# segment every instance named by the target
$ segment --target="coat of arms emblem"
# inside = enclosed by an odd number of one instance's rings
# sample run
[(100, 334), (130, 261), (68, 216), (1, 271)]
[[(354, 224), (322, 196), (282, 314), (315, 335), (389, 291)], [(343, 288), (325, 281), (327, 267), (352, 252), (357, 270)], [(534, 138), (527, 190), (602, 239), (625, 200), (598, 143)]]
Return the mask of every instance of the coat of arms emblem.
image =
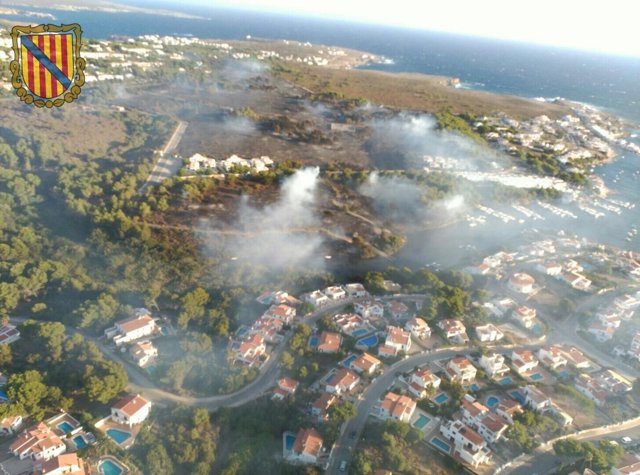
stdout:
[(12, 75), (12, 84), (21, 100), (27, 104), (32, 104), (40, 108), (45, 107), (49, 108), (61, 106), (78, 98), (85, 81), (84, 70), (87, 61), (80, 57), (81, 39), (81, 28), (79, 24), (62, 25), (14, 26), (11, 33), (14, 55), (14, 60), (9, 64)]

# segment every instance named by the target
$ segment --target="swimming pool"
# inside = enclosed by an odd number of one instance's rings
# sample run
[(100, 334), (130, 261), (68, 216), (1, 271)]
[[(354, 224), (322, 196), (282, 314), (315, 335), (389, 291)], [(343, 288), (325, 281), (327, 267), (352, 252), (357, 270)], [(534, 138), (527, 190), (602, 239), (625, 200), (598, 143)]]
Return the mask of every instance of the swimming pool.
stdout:
[(450, 453), (450, 446), (446, 443), (437, 437), (435, 437), (431, 439), (431, 443), (443, 451), (448, 454)]
[(429, 422), (430, 418), (425, 415), (421, 414), (417, 420), (413, 424), (416, 428), (421, 429), (425, 427)]
[(66, 434), (66, 433), (70, 432), (74, 429), (72, 425), (68, 422), (66, 421), (64, 421), (56, 426), (61, 431)]
[(486, 401), (486, 403), (487, 407), (492, 408), (496, 406), (499, 402), (499, 398), (495, 396), (489, 396)]
[(319, 340), (318, 336), (311, 336), (309, 340), (309, 346), (313, 348), (315, 348), (318, 346)]
[(543, 375), (539, 373), (535, 373), (531, 375), (530, 376), (529, 378), (534, 381), (540, 381), (544, 379)]
[(505, 377), (504, 377), (498, 381), (498, 384), (503, 385), (509, 385), (513, 382), (511, 377), (507, 376)]
[(123, 473), (124, 469), (120, 466), (114, 462), (110, 460), (104, 460), (100, 462), (98, 467), (101, 474), (106, 475), (119, 475)]
[(355, 359), (357, 359), (358, 356), (354, 354), (351, 354), (341, 362), (344, 367), (350, 368), (351, 365)]
[(296, 436), (292, 434), (286, 434), (285, 437), (285, 448), (287, 451), (291, 451), (295, 442)]
[(4, 401), (8, 401), (9, 399), (7, 394), (5, 390), (1, 389), (0, 390), (0, 400)]
[(106, 432), (108, 436), (116, 442), (116, 443), (121, 444), (131, 437), (131, 433), (117, 429), (108, 429)]
[(79, 435), (73, 438), (74, 445), (75, 444), (77, 449), (82, 449), (86, 447), (88, 445), (87, 444), (83, 436)]
[(361, 337), (361, 336), (365, 335), (368, 331), (367, 329), (361, 328), (352, 332), (351, 336), (355, 338)]
[(371, 336), (364, 338), (361, 339), (356, 342), (356, 347), (368, 349), (377, 345), (379, 341), (377, 335), (371, 335)]
[(570, 376), (568, 371), (564, 370), (563, 370), (558, 373), (558, 374), (560, 378), (564, 379), (568, 379)]
[(440, 405), (444, 403), (449, 400), (449, 397), (445, 392), (438, 394), (434, 399), (435, 402)]
[(469, 388), (472, 392), (477, 392), (480, 388), (478, 384), (476, 383), (474, 383), (470, 385)]

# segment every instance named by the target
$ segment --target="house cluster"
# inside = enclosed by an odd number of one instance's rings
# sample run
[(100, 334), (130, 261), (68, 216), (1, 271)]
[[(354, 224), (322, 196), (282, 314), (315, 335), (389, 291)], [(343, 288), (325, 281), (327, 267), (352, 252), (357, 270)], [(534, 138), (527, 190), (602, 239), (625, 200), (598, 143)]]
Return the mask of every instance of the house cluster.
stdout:
[(368, 296), (368, 293), (362, 284), (356, 283), (351, 283), (343, 286), (336, 285), (327, 287), (323, 290), (316, 290), (303, 295), (302, 296), (303, 301), (317, 308), (323, 307), (332, 303), (343, 301), (347, 299), (351, 299), (360, 298)]
[[(475, 398), (467, 394), (463, 399), (459, 411), (455, 413), (452, 419), (446, 421), (440, 425), (440, 434), (450, 445), (448, 454), (461, 461), (474, 467), (491, 463), (492, 452), (489, 446), (502, 438), (509, 427), (513, 422), (513, 416), (522, 410), (520, 404), (511, 399), (506, 399), (490, 409)], [(442, 451), (444, 447), (439, 447)]]
[(134, 315), (130, 318), (122, 320), (116, 322), (113, 327), (107, 329), (104, 333), (107, 339), (112, 340), (117, 347), (124, 347), (129, 344), (128, 352), (130, 356), (138, 366), (145, 367), (153, 363), (158, 355), (158, 351), (149, 338), (159, 333), (160, 329), (155, 320), (147, 309), (140, 308), (134, 310)]
[(518, 295), (526, 296), (534, 294), (537, 288), (535, 278), (528, 273), (521, 270), (509, 273), (508, 267), (517, 263), (521, 266), (526, 265), (530, 269), (565, 283), (577, 290), (587, 292), (591, 291), (592, 281), (584, 275), (584, 269), (582, 265), (570, 256), (576, 256), (582, 251), (595, 249), (595, 244), (582, 240), (561, 236), (543, 239), (519, 246), (517, 252), (510, 253), (502, 251), (484, 258), (480, 264), (465, 268), (468, 272), (478, 275), (493, 275), (499, 280), (508, 275), (506, 282), (508, 289)]
[(297, 311), (294, 307), (282, 303), (271, 305), (268, 310), (249, 327), (243, 326), (239, 328), (234, 339), (231, 341), (230, 348), (236, 363), (249, 366), (260, 365), (268, 358), (267, 349), (267, 344), (276, 344), (282, 340), (282, 331), (284, 326), (292, 324), (296, 316)]
[[(19, 460), (25, 472), (37, 475), (59, 475), (63, 474), (82, 475), (90, 472), (83, 459), (78, 457), (77, 450), (96, 441), (95, 436), (83, 430), (79, 422), (68, 414), (63, 412), (44, 421), (20, 431), (24, 420), (19, 416), (3, 419), (2, 435), (18, 434), (9, 447), (9, 452)], [(85, 445), (79, 445), (76, 441), (81, 438)]]
[(577, 171), (585, 164), (584, 160), (594, 158), (609, 158), (615, 155), (613, 146), (623, 146), (629, 149), (629, 142), (622, 138), (623, 129), (618, 125), (614, 124), (603, 114), (588, 106), (577, 105), (572, 107), (574, 115), (569, 114), (554, 120), (544, 115), (538, 116), (526, 121), (518, 121), (501, 114), (494, 117), (483, 117), (474, 123), (475, 128), (500, 149), (517, 156), (520, 150), (535, 153), (552, 154), (561, 166), (569, 171)]
[(621, 396), (632, 390), (632, 385), (628, 380), (612, 370), (603, 370), (593, 374), (582, 373), (577, 376), (575, 383), (575, 388), (599, 406), (604, 405), (607, 400)]
[(637, 252), (629, 251), (618, 250), (615, 254), (615, 264), (620, 268), (630, 277), (636, 280), (640, 280), (640, 256)]
[(270, 157), (264, 156), (247, 159), (238, 156), (234, 154), (227, 158), (222, 160), (218, 160), (196, 153), (187, 159), (187, 169), (192, 172), (196, 172), (204, 170), (213, 173), (229, 173), (235, 170), (247, 170), (258, 173), (265, 171), (273, 167), (274, 162)]
[(530, 330), (534, 328), (538, 322), (536, 321), (537, 313), (536, 309), (527, 305), (518, 305), (513, 299), (506, 297), (508, 298), (497, 298), (492, 301), (484, 303), (482, 306), (486, 310), (488, 315), (494, 318), (503, 319), (508, 317), (523, 328)]
[[(632, 296), (628, 294), (617, 296), (608, 306), (600, 308), (595, 314), (589, 325), (587, 331), (597, 340), (602, 343), (610, 341), (621, 326), (623, 322), (628, 322), (634, 315), (636, 310), (640, 305), (640, 292)], [(638, 358), (633, 352), (634, 348), (633, 340), (631, 346), (629, 354), (632, 358)]]

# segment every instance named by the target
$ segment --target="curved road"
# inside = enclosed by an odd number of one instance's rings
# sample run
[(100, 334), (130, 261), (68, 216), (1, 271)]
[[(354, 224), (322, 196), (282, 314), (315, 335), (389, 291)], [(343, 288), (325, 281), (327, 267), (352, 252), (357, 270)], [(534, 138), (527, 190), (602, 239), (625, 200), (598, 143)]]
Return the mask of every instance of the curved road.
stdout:
[[(459, 346), (440, 349), (407, 357), (390, 366), (369, 385), (364, 392), (361, 399), (357, 404), (357, 415), (346, 423), (340, 436), (336, 442), (327, 471), (330, 475), (339, 473), (340, 462), (345, 461), (349, 464), (370, 413), (383, 394), (387, 392), (396, 378), (396, 374), (407, 372), (415, 368), (438, 360), (451, 358), (456, 355), (467, 355), (477, 350), (477, 348), (466, 346)], [(494, 351), (499, 352), (506, 352), (513, 348), (513, 344), (503, 346), (486, 346)], [(523, 348), (537, 348), (541, 345), (518, 345)], [(352, 432), (356, 432), (354, 438), (348, 437)]]
[[(332, 453), (327, 473), (334, 474), (340, 473), (338, 467), (342, 461), (350, 462), (369, 415), (376, 403), (391, 385), (397, 372), (405, 372), (416, 366), (420, 366), (436, 360), (449, 358), (456, 354), (467, 354), (474, 350), (468, 347), (451, 347), (427, 353), (412, 356), (398, 362), (388, 368), (366, 389), (357, 405), (357, 415), (346, 423), (336, 443)], [(601, 364), (606, 364), (616, 368), (620, 374), (631, 379), (640, 377), (640, 372), (607, 354), (577, 334), (577, 315), (587, 307), (594, 305), (592, 297), (579, 306), (571, 316), (561, 323), (556, 322), (549, 326), (549, 331), (545, 344), (556, 344), (571, 345), (584, 350), (587, 355)], [(551, 470), (550, 464), (555, 465), (556, 457), (544, 451), (538, 454), (539, 458), (532, 455), (522, 460), (518, 467), (525, 466), (524, 471), (517, 470), (517, 475), (522, 475), (536, 472), (541, 473)], [(595, 433), (610, 435), (640, 426), (640, 420), (630, 425), (611, 429), (594, 428)], [(500, 352), (509, 351), (508, 346), (492, 347), (494, 351)], [(519, 345), (524, 348), (540, 348), (536, 345)], [(355, 438), (347, 437), (355, 431)], [(529, 471), (533, 467), (542, 469)]]
[[(169, 403), (180, 403), (214, 410), (224, 407), (236, 407), (247, 403), (263, 395), (274, 387), (279, 373), (279, 365), (280, 357), (293, 333), (289, 332), (278, 346), (273, 350), (269, 361), (263, 365), (256, 379), (238, 391), (229, 394), (204, 397), (181, 396), (161, 389), (135, 366), (123, 359), (121, 355), (97, 339), (69, 327), (70, 332), (81, 333), (84, 337), (94, 341), (106, 357), (122, 364), (129, 377), (128, 390), (142, 394), (157, 405), (163, 406)], [(405, 372), (434, 361), (472, 352), (475, 348), (464, 346), (460, 347), (448, 347), (407, 357), (387, 368), (367, 387), (356, 405), (357, 413), (355, 417), (346, 422), (332, 452), (327, 472), (331, 474), (340, 474), (338, 467), (342, 461), (350, 462), (367, 420), (374, 407), (391, 385), (399, 372)], [(579, 348), (585, 348), (590, 357), (620, 369), (621, 362), (616, 360), (576, 334), (578, 312), (587, 305), (581, 305), (574, 314), (563, 322), (551, 325), (546, 343), (570, 344)], [(520, 474), (523, 466), (529, 468), (540, 466), (543, 474), (557, 458), (543, 450), (520, 461), (517, 466), (511, 467), (509, 471)], [(303, 323), (312, 324), (325, 314), (335, 311), (349, 304), (352, 300), (346, 299), (317, 310), (304, 319)], [(640, 426), (639, 421), (632, 425), (609, 429), (593, 428), (598, 435), (613, 434), (635, 428)], [(625, 364), (619, 372), (628, 377), (640, 377), (640, 372)], [(407, 299), (424, 298), (424, 295), (394, 295), (389, 297), (400, 300)], [(498, 352), (509, 351), (510, 346), (498, 346), (490, 348)], [(539, 348), (539, 344), (519, 345), (525, 348)], [(24, 322), (25, 318), (11, 318), (15, 323)], [(355, 432), (353, 439), (347, 435)]]
[[(279, 365), (280, 357), (293, 333), (288, 332), (282, 342), (274, 348), (269, 359), (262, 367), (258, 376), (253, 381), (234, 393), (203, 397), (183, 396), (161, 389), (136, 366), (126, 360), (115, 350), (111, 348), (100, 340), (71, 327), (66, 327), (69, 332), (78, 333), (89, 340), (94, 341), (105, 357), (122, 364), (129, 378), (128, 390), (134, 393), (143, 394), (145, 398), (160, 406), (166, 405), (170, 403), (180, 403), (193, 406), (204, 407), (210, 410), (214, 410), (224, 407), (236, 407), (247, 403), (259, 397), (273, 388), (276, 384), (279, 371)], [(324, 315), (337, 310), (351, 303), (351, 299), (344, 299), (316, 310), (308, 316), (303, 319), (303, 323), (313, 324)], [(20, 317), (12, 317), (11, 321), (16, 324), (32, 319)], [(414, 298), (417, 296), (403, 296), (398, 298)]]

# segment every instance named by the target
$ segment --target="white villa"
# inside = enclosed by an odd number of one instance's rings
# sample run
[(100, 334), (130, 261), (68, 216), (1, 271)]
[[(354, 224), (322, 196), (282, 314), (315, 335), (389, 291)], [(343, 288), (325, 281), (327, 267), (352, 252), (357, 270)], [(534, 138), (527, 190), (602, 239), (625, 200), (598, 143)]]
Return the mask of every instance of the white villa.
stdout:
[(112, 339), (117, 346), (134, 341), (141, 338), (152, 335), (157, 329), (156, 321), (150, 316), (150, 312), (145, 309), (136, 309), (133, 317), (116, 322), (114, 326), (104, 331), (107, 339)]
[(150, 412), (152, 404), (141, 396), (139, 395), (131, 395), (123, 398), (111, 407), (111, 418), (116, 422), (127, 425), (130, 427), (137, 424), (141, 424), (148, 416)]
[(14, 456), (18, 457), (22, 460), (30, 457), (33, 461), (43, 460), (48, 460), (61, 454), (66, 451), (66, 446), (62, 440), (45, 424), (41, 422), (36, 426), (26, 430), (21, 433), (10, 446), (9, 449)]

